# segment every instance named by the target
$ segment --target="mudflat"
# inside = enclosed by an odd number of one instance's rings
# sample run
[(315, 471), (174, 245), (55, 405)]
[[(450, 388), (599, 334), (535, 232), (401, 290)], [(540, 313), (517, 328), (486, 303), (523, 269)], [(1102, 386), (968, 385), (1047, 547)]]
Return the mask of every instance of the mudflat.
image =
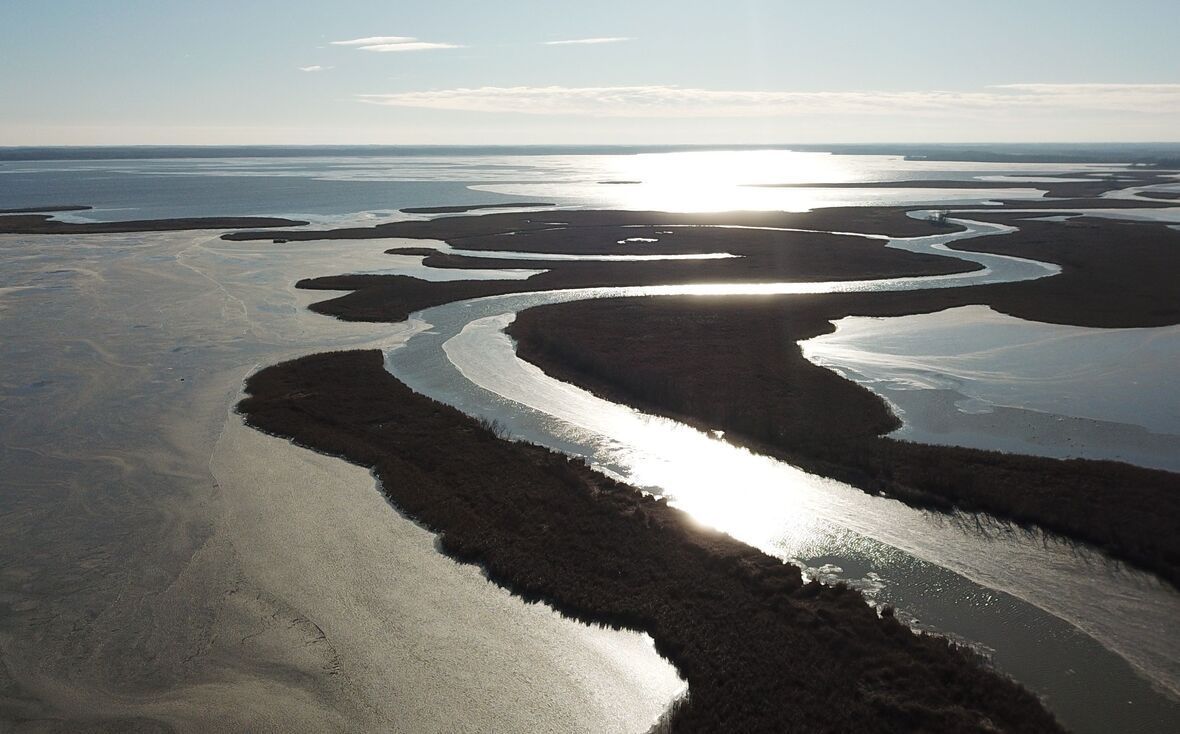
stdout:
[[(948, 247), (1057, 263), (1059, 275), (1026, 282), (897, 292), (762, 298), (760, 311), (741, 299), (686, 299), (673, 314), (649, 309), (652, 302), (576, 302), (522, 313), (513, 330), (524, 356), (558, 377), (594, 387), (606, 396), (716, 429), (811, 470), (924, 507), (988, 512), (1002, 518), (1036, 525), (1100, 547), (1176, 584), (1180, 579), (1180, 548), (1172, 531), (1180, 517), (1180, 477), (1115, 462), (1067, 461), (913, 444), (880, 438), (898, 425), (879, 400), (866, 391), (802, 360), (794, 343), (831, 330), (830, 321), (850, 315), (907, 315), (978, 303), (1029, 320), (1094, 327), (1147, 327), (1180, 323), (1179, 263), (1174, 255), (1180, 234), (1165, 225), (1081, 217), (1064, 222), (1035, 221), (1027, 213), (998, 211), (972, 214), (974, 218), (1020, 227), (1011, 235), (955, 241)], [(392, 236), (443, 241), (472, 255), (430, 254), (426, 265), (469, 268), (542, 267), (548, 271), (522, 281), (424, 281), (403, 276), (343, 275), (300, 281), (300, 288), (352, 291), (312, 306), (312, 310), (352, 321), (401, 321), (414, 311), (452, 301), (506, 293), (580, 287), (690, 283), (849, 279), (965, 272), (980, 267), (973, 263), (886, 248), (881, 240), (812, 231), (825, 227), (840, 232), (939, 233), (937, 224), (906, 217), (904, 207), (874, 209), (827, 209), (805, 214), (761, 213), (702, 215), (600, 211), (498, 214), (395, 223), (369, 228), (298, 234), (316, 238)], [(729, 253), (736, 257), (710, 260), (614, 261), (519, 260), (477, 257), (481, 250), (584, 255)], [(790, 393), (746, 412), (753, 394), (776, 382)], [(699, 399), (706, 374), (740, 375), (708, 399)], [(739, 362), (748, 355), (764, 355), (765, 372), (752, 372)], [(720, 317), (725, 343), (705, 333)], [(267, 237), (266, 231), (229, 234), (234, 240)], [(425, 248), (403, 248), (391, 252), (428, 252)], [(791, 387), (805, 378), (811, 388)], [(805, 398), (813, 388), (820, 403)]]
[(993, 726), (1005, 731), (1049, 732), (1062, 730), (1031, 693), (987, 668), (979, 657), (940, 638), (912, 632), (887, 611), (880, 616), (854, 589), (803, 581), (797, 568), (698, 524), (663, 502), (597, 473), (580, 462), (534, 445), (508, 441), (459, 411), (417, 394), (385, 371), (379, 350), (312, 355), (262, 370), (249, 378), (240, 410), (252, 426), (373, 469), (391, 502), (440, 537), (439, 548), (459, 560), (481, 564), (490, 578), (528, 599), (542, 600), (581, 621), (645, 630), (688, 680), (691, 694), (670, 716), (674, 731), (979, 731)]

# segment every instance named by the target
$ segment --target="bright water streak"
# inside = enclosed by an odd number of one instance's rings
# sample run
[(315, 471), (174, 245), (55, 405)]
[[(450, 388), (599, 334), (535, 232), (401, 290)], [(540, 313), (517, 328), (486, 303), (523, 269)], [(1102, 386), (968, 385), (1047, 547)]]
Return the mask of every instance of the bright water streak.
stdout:
[[(970, 254), (985, 270), (947, 276), (827, 283), (733, 284), (597, 289), (509, 295), (446, 305), (417, 315), (432, 327), (386, 357), (389, 369), (415, 389), (473, 414), (496, 417), (517, 437), (586, 457), (598, 467), (630, 483), (665, 496), (703, 522), (783, 558), (799, 560), (815, 575), (848, 580), (882, 603), (892, 603), (924, 623), (993, 651), (997, 665), (1040, 693), (1067, 725), (1079, 731), (1155, 731), (1161, 723), (1180, 724), (1180, 707), (1131, 671), (1131, 666), (1174, 696), (1180, 693), (1180, 635), (1171, 622), (1180, 609), (1180, 597), (1148, 576), (1106, 563), (1098, 556), (1043, 536), (973, 526), (975, 518), (952, 518), (919, 511), (734, 447), (681, 424), (613, 404), (551, 378), (516, 357), (510, 340), (501, 332), (519, 310), (543, 304), (600, 297), (664, 294), (788, 293), (909, 289), (1031, 279), (1053, 274), (1056, 268), (1018, 258)], [(970, 232), (893, 241), (890, 246), (925, 252), (940, 251), (948, 240), (1008, 229), (972, 223)]]

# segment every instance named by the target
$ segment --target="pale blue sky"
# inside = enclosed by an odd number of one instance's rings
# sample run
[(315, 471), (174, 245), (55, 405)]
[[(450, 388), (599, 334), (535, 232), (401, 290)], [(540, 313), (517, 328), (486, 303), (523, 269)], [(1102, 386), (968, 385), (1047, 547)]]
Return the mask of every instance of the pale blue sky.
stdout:
[[(1176, 56), (1180, 2), (1012, 1), (866, 1), (590, 2), (390, 2), (346, 0), (331, 3), (209, 0), (198, 2), (5, 0), (0, 9), (0, 145), (174, 143), (580, 143), (979, 141), (1180, 141), (1180, 64)], [(625, 40), (553, 45), (544, 43), (592, 38)], [(332, 43), (365, 38), (386, 39), (348, 45)]]

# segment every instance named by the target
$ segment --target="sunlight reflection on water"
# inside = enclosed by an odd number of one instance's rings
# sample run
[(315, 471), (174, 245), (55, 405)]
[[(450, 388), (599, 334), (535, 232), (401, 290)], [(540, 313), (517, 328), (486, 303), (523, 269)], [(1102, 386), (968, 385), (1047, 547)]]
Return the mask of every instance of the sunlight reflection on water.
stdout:
[(774, 188), (779, 185), (869, 182), (912, 179), (969, 178), (964, 169), (979, 173), (1002, 170), (993, 164), (916, 164), (887, 156), (842, 156), (823, 153), (768, 150), (646, 154), (605, 158), (597, 178), (477, 184), (473, 190), (626, 209), (692, 212), (743, 210), (805, 211), (825, 206), (959, 203), (966, 204), (995, 199), (1038, 199), (1044, 191), (1014, 182), (1012, 189), (864, 189)]
[[(826, 291), (887, 290), (1021, 280), (1054, 274), (1059, 268), (1021, 259), (970, 253), (961, 256), (985, 264), (985, 270), (947, 276), (826, 283), (712, 284), (542, 292), (500, 296), (450, 304), (417, 315), (432, 327), (386, 356), (389, 369), (419, 392), (441, 399), (471, 414), (497, 417), (515, 436), (588, 458), (599, 468), (627, 482), (665, 496), (700, 521), (783, 558), (799, 560), (811, 575), (850, 583), (881, 603), (895, 603), (911, 621), (916, 617), (995, 654), (997, 665), (1055, 699), (1054, 709), (1076, 730), (1106, 731), (1104, 713), (1131, 699), (1141, 707), (1115, 716), (1123, 730), (1151, 730), (1130, 722), (1180, 715), (1175, 706), (1130, 670), (1127, 660), (1158, 685), (1180, 694), (1179, 637), (1166, 623), (1180, 606), (1177, 594), (1146, 575), (1103, 564), (1102, 557), (1039, 534), (1022, 534), (969, 517), (936, 516), (863, 492), (736, 447), (687, 426), (606, 402), (576, 387), (549, 378), (537, 368), (516, 358), (512, 343), (502, 330), (517, 311), (543, 304), (602, 297), (677, 294), (705, 296), (733, 293), (810, 293)], [(972, 235), (1005, 233), (1010, 228), (964, 221), (970, 232), (889, 241), (891, 246), (919, 252), (945, 252), (945, 242)]]

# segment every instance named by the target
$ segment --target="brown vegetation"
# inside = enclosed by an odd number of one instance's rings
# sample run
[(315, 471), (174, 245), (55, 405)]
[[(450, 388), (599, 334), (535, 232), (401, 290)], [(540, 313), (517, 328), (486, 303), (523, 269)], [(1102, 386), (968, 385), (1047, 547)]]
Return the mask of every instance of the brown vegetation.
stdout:
[(80, 205), (50, 205), (41, 207), (29, 207), (0, 209), (0, 215), (61, 212), (83, 211), (92, 209), (92, 206)]
[(814, 472), (923, 507), (983, 511), (1022, 523), (1034, 524), (1101, 547), (1180, 586), (1180, 475), (1107, 461), (1061, 460), (913, 443), (881, 437), (900, 425), (882, 400), (868, 390), (804, 359), (796, 342), (832, 331), (831, 320), (850, 315), (878, 315), (919, 312), (936, 305), (937, 292), (924, 292), (921, 305), (909, 293), (802, 296), (750, 299), (658, 298), (597, 300), (540, 307), (520, 313), (509, 331), (517, 340), (519, 355), (557, 378), (585, 386), (605, 397), (706, 428), (725, 430), (727, 438)]
[[(1074, 173), (1056, 175), (1042, 174), (1034, 176), (1039, 180), (1030, 182), (1014, 181), (921, 179), (886, 181), (819, 183), (762, 184), (757, 186), (769, 188), (876, 189), (973, 189), (977, 190), (1027, 188), (1044, 190), (1046, 197), (1068, 199), (1093, 199), (1111, 191), (1132, 187), (1174, 182), (1176, 180), (1165, 173), (1139, 170), (1098, 176)], [(1104, 200), (1116, 202), (1126, 200)], [(1016, 205), (1024, 202), (1012, 202)]]
[(1105, 328), (1155, 327), (1180, 323), (1180, 257), (1180, 232), (1164, 224), (1081, 217), (1062, 222), (1031, 221), (1025, 215), (996, 213), (975, 216), (990, 221), (1017, 225), (1021, 231), (1008, 236), (956, 241), (948, 246), (953, 249), (968, 250), (1033, 259), (1058, 264), (1063, 269), (1059, 275), (1028, 282), (969, 287), (941, 293), (925, 292), (912, 294), (917, 301), (942, 297), (946, 307), (970, 303), (986, 304), (1006, 314), (1033, 321)]
[[(544, 449), (501, 441), (476, 421), (413, 393), (381, 369), (380, 354), (368, 352), (313, 356), (261, 371), (251, 379), (241, 409), (252, 425), (373, 468), (393, 503), (439, 534), (445, 552), (484, 565), (490, 577), (527, 598), (543, 599), (568, 615), (646, 630), (691, 683), (691, 699), (673, 717), (678, 731), (871, 731), (1052, 730), (1057, 726), (1029, 694), (980, 667), (972, 655), (875, 615), (858, 594), (840, 586), (801, 585), (798, 571), (728, 538), (699, 528), (670, 508)], [(524, 355), (560, 377), (585, 383), (608, 396), (716, 429), (812, 470), (925, 506), (978, 509), (1059, 530), (1177, 579), (1175, 476), (1110, 462), (1062, 461), (908, 444), (879, 437), (897, 422), (874, 395), (802, 360), (795, 341), (831, 329), (829, 320), (853, 313), (896, 316), (979, 302), (1030, 319), (1104, 326), (1155, 325), (1180, 321), (1174, 230), (1077, 218), (1066, 224), (1020, 221), (1017, 236), (960, 241), (954, 246), (1058, 262), (1063, 274), (1034, 282), (941, 290), (749, 299), (657, 299), (575, 303), (523, 312), (513, 328)], [(669, 224), (709, 222), (922, 235), (939, 230), (892, 207), (783, 214), (661, 215), (630, 212), (552, 212), (550, 222), (525, 214), (455, 217), (328, 232), (279, 233), (292, 239), (403, 237), (445, 239), (457, 248), (557, 252), (734, 252), (736, 261), (634, 263), (540, 262), (429, 254), (426, 262), (437, 267), (551, 268), (527, 281), (428, 282), (402, 276), (337, 276), (300, 282), (300, 287), (354, 291), (312, 309), (347, 319), (397, 321), (426, 306), (499, 293), (581, 286), (736, 280), (838, 279), (970, 270), (972, 265), (883, 249), (880, 242), (829, 235), (707, 228), (669, 228)], [(649, 246), (617, 241), (649, 234), (660, 241)], [(260, 239), (272, 234), (230, 234), (229, 239)], [(990, 212), (984, 218), (1008, 222), (1016, 216)]]
[[(910, 444), (877, 437), (896, 426), (880, 401), (869, 393), (801, 360), (793, 342), (830, 330), (829, 321), (849, 315), (899, 316), (979, 303), (1029, 320), (1097, 327), (1157, 326), (1180, 323), (1180, 257), (1180, 233), (1163, 225), (1079, 217), (1062, 224), (1029, 220), (1027, 214), (996, 212), (972, 216), (1021, 227), (1016, 234), (956, 241), (952, 247), (1054, 262), (1063, 268), (1060, 275), (1028, 282), (916, 291), (791, 297), (771, 306), (778, 320), (751, 327), (736, 316), (726, 324), (730, 336), (719, 344), (694, 324), (716, 300), (687, 300), (698, 310), (679, 313), (679, 323), (652, 323), (652, 332), (637, 330), (657, 315), (642, 316), (645, 304), (618, 305), (627, 316), (592, 318), (606, 305), (584, 302), (524, 313), (513, 331), (521, 338), (523, 354), (558, 376), (589, 383), (608, 396), (729, 432), (806, 468), (923, 506), (987, 511), (1000, 517), (1038, 525), (1098, 545), (1175, 583), (1180, 581), (1180, 548), (1171, 530), (1180, 518), (1176, 475), (1107, 462), (1070, 462)], [(427, 282), (403, 276), (338, 276), (302, 281), (300, 287), (354, 292), (312, 305), (312, 310), (352, 320), (400, 321), (416, 310), (457, 300), (521, 291), (606, 285), (827, 277), (876, 277), (956, 263), (950, 259), (914, 260), (875, 241), (829, 235), (687, 227), (679, 251), (739, 250), (749, 254), (731, 261), (624, 263), (505, 261), (435, 254), (426, 262), (446, 267), (553, 267), (550, 272), (522, 281)], [(601, 228), (591, 222), (509, 235), (477, 234), (500, 231), (502, 215), (454, 218), (413, 223), (419, 238), (464, 231), (463, 244), (495, 238), (497, 248), (514, 249), (603, 246), (599, 228), (615, 238), (619, 221), (636, 221), (635, 212), (607, 216)], [(790, 384), (802, 374), (824, 383), (807, 388), (823, 399), (808, 404), (764, 402), (764, 410), (745, 411), (752, 395), (760, 395), (775, 378)], [(751, 355), (766, 355), (765, 365), (780, 367), (784, 374), (741, 372), (737, 363)], [(894, 218), (895, 211), (856, 210), (859, 219), (841, 222), (847, 229)], [(711, 374), (726, 375), (724, 389), (697, 383)], [(646, 228), (626, 227), (630, 237)]]
[(855, 590), (802, 582), (798, 569), (691, 521), (686, 515), (563, 456), (532, 445), (503, 441), (469, 416), (417, 394), (388, 374), (377, 351), (319, 354), (265, 369), (250, 378), (240, 409), (250, 425), (374, 469), (392, 503), (440, 536), (439, 547), (453, 557), (482, 565), (490, 578), (528, 599), (541, 600), (578, 619), (646, 631), (690, 683), (690, 696), (671, 717), (674, 731), (809, 732), (819, 731), (944, 732), (977, 731), (1049, 732), (1061, 729), (1030, 693), (988, 669), (974, 655), (939, 638), (916, 634), (888, 615), (879, 617)]
[[(418, 221), (323, 232), (297, 231), (282, 234), (286, 239), (398, 237), (447, 240), (453, 246), (474, 251), (502, 249), (544, 253), (617, 254), (692, 254), (725, 252), (738, 256), (724, 259), (634, 262), (505, 260), (438, 253), (424, 248), (398, 248), (389, 253), (426, 255), (426, 265), (443, 268), (544, 268), (545, 272), (522, 281), (465, 281), (429, 282), (405, 276), (344, 275), (307, 279), (297, 284), (300, 288), (353, 291), (345, 295), (312, 305), (314, 311), (351, 320), (402, 321), (414, 311), (458, 300), (508, 293), (571, 288), (666, 284), (670, 283), (811, 281), (949, 274), (979, 269), (975, 263), (887, 248), (884, 242), (850, 235), (705, 226), (668, 227), (670, 221), (700, 225), (717, 219), (742, 226), (785, 226), (871, 232), (877, 229), (909, 234), (928, 234), (954, 230), (904, 216), (904, 210), (888, 209), (825, 210), (803, 214), (738, 213), (730, 215), (670, 215), (661, 213), (562, 211), (546, 215), (564, 224), (535, 219), (535, 214), (497, 214)], [(226, 235), (227, 240), (265, 239), (279, 233), (245, 232)], [(654, 243), (618, 244), (628, 238), (656, 239)], [(838, 211), (855, 212), (855, 218), (840, 218)]]
[(551, 207), (556, 205), (552, 203), (526, 202), (511, 202), (509, 203), (444, 206), (422, 207), (409, 207), (398, 210), (404, 213), (419, 214), (437, 214), (460, 213), (478, 210), (494, 209)]
[[(21, 214), (0, 216), (0, 234), (85, 234), (118, 233), (255, 228), (290, 227), (305, 225), (309, 222), (272, 217), (207, 217), (79, 223), (62, 222), (54, 219), (49, 214)], [(58, 207), (51, 209), (41, 209), (36, 211), (66, 211), (75, 209)], [(272, 234), (268, 239), (286, 235)]]
[[(373, 226), (281, 233), (277, 235), (302, 240), (331, 239), (364, 239), (398, 237), (444, 240), (458, 248), (508, 250), (506, 237), (513, 237), (512, 249), (539, 252), (666, 252), (662, 249), (640, 250), (630, 246), (620, 249), (615, 242), (626, 237), (643, 235), (627, 228), (633, 225), (657, 227), (672, 225), (716, 225), (750, 227), (783, 227), (828, 231), (856, 232), (904, 237), (925, 235), (940, 231), (957, 231), (959, 227), (934, 228), (931, 223), (905, 216), (910, 207), (838, 207), (799, 213), (777, 212), (733, 212), (696, 214), (610, 210), (560, 210), (545, 213), (519, 212), (392, 222)], [(224, 235), (227, 240), (267, 239), (276, 235), (265, 232), (243, 232)], [(520, 235), (528, 236), (529, 240), (519, 240)]]

